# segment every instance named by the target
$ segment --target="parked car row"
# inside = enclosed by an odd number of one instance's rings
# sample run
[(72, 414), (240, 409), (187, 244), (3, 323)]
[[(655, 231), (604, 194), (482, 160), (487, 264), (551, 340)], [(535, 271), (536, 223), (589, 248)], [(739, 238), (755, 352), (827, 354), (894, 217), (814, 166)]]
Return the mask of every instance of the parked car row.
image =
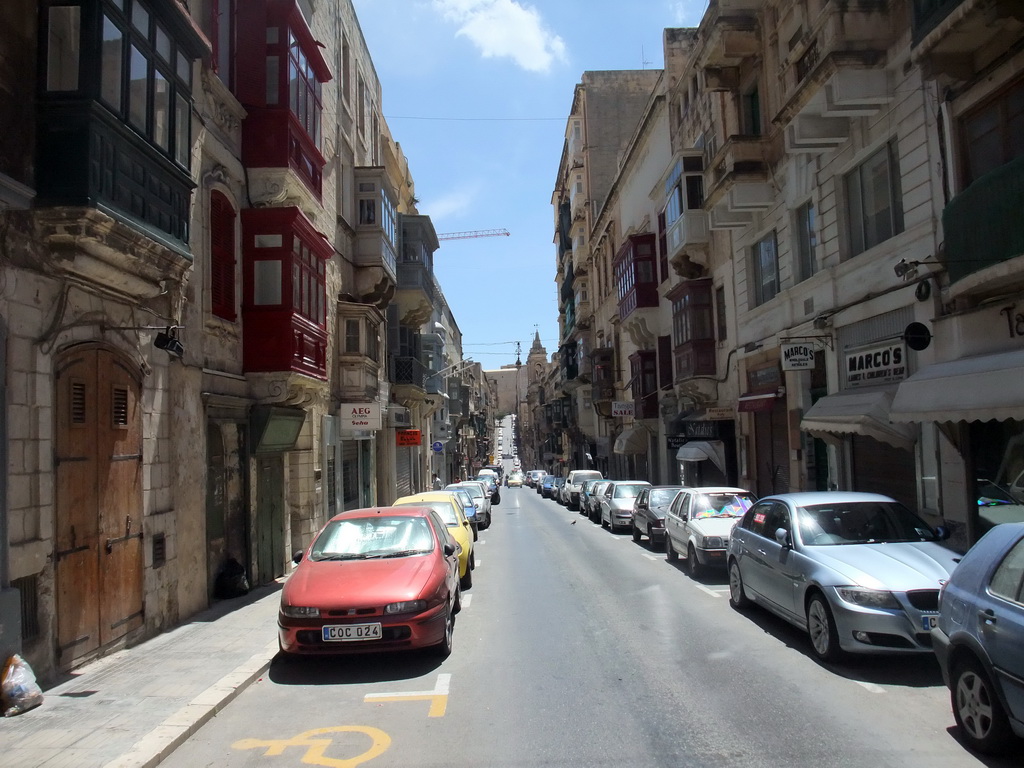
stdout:
[[(1024, 738), (1024, 522), (996, 525), (963, 557), (941, 543), (950, 535), (942, 527), (935, 528), (891, 498), (877, 494), (844, 492), (807, 492), (775, 495), (758, 499), (746, 489), (730, 487), (653, 486), (645, 481), (588, 479), (579, 484), (578, 511), (612, 531), (629, 528), (636, 543), (646, 537), (652, 550), (663, 548), (670, 563), (683, 557), (688, 574), (694, 579), (715, 568), (727, 574), (731, 607), (743, 611), (756, 604), (808, 633), (812, 654), (829, 664), (851, 654), (935, 653), (950, 691), (953, 712), (963, 740), (975, 750), (995, 753), (1021, 747), (1017, 739)], [(544, 495), (570, 507), (564, 488), (551, 480)]]

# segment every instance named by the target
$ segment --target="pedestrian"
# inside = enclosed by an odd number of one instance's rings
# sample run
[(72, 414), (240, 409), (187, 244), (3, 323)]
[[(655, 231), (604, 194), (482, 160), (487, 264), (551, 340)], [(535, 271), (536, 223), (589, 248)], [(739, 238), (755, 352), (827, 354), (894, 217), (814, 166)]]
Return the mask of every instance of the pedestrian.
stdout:
[(433, 490), (441, 490), (443, 487), (443, 483), (436, 471), (433, 475), (432, 486)]

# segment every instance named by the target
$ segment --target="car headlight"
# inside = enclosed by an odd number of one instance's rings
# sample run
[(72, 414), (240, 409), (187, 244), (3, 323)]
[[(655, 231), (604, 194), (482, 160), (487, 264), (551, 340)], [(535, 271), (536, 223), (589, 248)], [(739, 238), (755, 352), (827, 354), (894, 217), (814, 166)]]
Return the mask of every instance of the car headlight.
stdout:
[(285, 616), (292, 618), (320, 618), (320, 608), (304, 606), (296, 606), (281, 604), (281, 613)]
[(723, 546), (723, 539), (720, 537), (705, 537), (703, 547), (707, 549), (721, 549)]
[(385, 614), (395, 614), (421, 612), (427, 608), (427, 601), (423, 600), (413, 600), (393, 603), (386, 605), (384, 611)]
[(862, 607), (880, 609), (901, 609), (900, 603), (890, 591), (872, 589), (854, 586), (837, 587), (836, 590), (840, 598), (846, 602)]

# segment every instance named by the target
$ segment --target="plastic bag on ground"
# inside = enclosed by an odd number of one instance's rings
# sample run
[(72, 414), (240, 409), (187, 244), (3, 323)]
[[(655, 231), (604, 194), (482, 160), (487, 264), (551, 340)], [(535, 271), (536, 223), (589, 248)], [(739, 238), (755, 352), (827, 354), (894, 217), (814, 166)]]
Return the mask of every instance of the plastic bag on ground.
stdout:
[(10, 717), (20, 714), (40, 705), (43, 701), (42, 691), (30, 666), (20, 655), (14, 654), (7, 661), (4, 667), (0, 687), (0, 698), (4, 717)]

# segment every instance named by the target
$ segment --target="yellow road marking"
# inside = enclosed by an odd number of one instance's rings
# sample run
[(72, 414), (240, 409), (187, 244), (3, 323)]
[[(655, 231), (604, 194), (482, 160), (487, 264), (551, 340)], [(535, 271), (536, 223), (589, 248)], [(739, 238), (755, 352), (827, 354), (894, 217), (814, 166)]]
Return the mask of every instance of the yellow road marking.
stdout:
[[(301, 761), (305, 764), (330, 768), (353, 768), (377, 757), (387, 750), (391, 742), (390, 737), (382, 730), (368, 726), (338, 726), (315, 729), (301, 733), (290, 739), (271, 740), (245, 739), (233, 743), (231, 748), (240, 750), (265, 748), (264, 756), (281, 756), (288, 747), (305, 747), (306, 749)], [(361, 733), (370, 737), (372, 741), (370, 748), (353, 758), (330, 758), (325, 755), (325, 751), (333, 744), (333, 739), (328, 735), (343, 732)], [(318, 738), (326, 735), (328, 738)]]
[(371, 702), (430, 701), (430, 706), (428, 712), (428, 717), (444, 717), (450, 686), (450, 674), (439, 674), (434, 690), (430, 691), (386, 693), (373, 693), (364, 695), (364, 702)]

